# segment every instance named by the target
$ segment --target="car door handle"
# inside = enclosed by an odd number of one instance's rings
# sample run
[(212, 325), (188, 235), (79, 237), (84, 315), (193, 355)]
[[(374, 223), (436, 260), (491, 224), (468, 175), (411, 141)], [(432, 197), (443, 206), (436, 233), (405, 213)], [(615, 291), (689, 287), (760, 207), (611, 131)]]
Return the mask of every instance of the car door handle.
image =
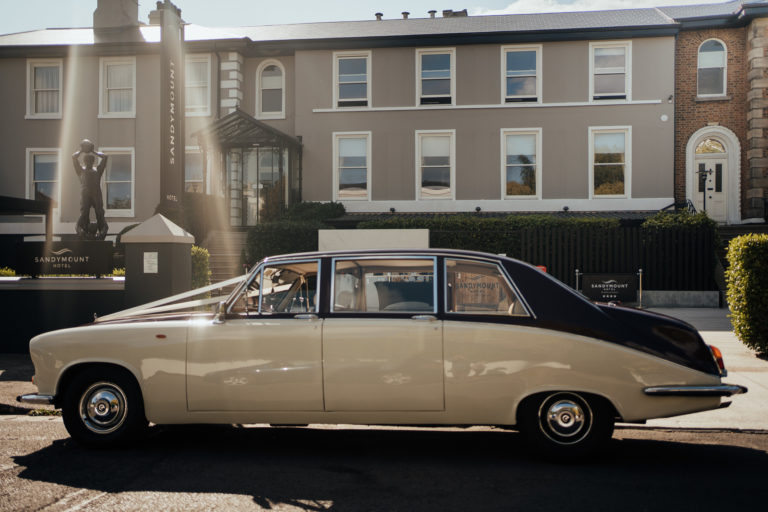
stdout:
[(430, 315), (415, 315), (411, 318), (415, 320), (422, 321), (433, 322), (437, 320), (436, 316)]
[(304, 320), (316, 320), (318, 319), (318, 315), (310, 313), (306, 313), (304, 314), (298, 314), (294, 316), (295, 319)]

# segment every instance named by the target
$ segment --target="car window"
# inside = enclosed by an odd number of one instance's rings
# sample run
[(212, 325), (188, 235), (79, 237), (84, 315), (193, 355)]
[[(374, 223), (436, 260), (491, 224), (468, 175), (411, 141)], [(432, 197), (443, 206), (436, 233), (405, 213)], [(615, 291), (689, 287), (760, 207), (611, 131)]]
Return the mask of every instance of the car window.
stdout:
[(259, 313), (264, 314), (287, 313), (314, 313), (318, 311), (317, 279), (318, 273), (318, 261), (308, 262), (291, 262), (271, 264), (266, 265), (246, 287), (230, 309), (232, 313)]
[(456, 259), (446, 259), (446, 312), (453, 313), (495, 315), (522, 316), (529, 316), (520, 299), (497, 264), (479, 261)]
[(332, 312), (371, 312), (394, 313), (435, 313), (435, 283), (434, 278), (435, 258), (403, 258), (401, 259), (345, 259), (335, 260), (334, 269)]

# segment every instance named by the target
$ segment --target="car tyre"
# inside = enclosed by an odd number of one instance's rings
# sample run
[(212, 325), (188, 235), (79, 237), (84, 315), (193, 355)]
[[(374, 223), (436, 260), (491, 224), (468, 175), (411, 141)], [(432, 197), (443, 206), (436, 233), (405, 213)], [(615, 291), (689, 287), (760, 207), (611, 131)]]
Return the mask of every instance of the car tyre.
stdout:
[(91, 447), (105, 447), (122, 445), (136, 439), (146, 431), (148, 424), (145, 416), (142, 395), (139, 387), (133, 376), (124, 370), (100, 368), (89, 368), (75, 376), (65, 392), (62, 408), (63, 421), (71, 437), (81, 444)]
[(614, 415), (610, 406), (604, 399), (574, 392), (551, 392), (529, 398), (523, 405), (519, 418), (521, 430), (534, 447), (546, 456), (559, 459), (572, 459), (594, 453), (600, 449), (612, 436), (614, 427)]

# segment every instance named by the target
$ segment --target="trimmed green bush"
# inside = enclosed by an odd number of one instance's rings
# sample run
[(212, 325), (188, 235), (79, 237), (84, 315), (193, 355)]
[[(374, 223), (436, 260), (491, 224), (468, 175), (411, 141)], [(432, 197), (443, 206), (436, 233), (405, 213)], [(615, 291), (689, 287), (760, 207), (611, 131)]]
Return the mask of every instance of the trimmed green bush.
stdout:
[(730, 315), (736, 335), (744, 344), (762, 354), (768, 354), (768, 293), (768, 234), (751, 234), (737, 237), (730, 241), (727, 255), (729, 264), (726, 274), (728, 303), (731, 311)]
[(301, 202), (292, 204), (285, 212), (283, 219), (262, 223), (250, 229), (247, 236), (246, 246), (243, 256), (243, 262), (249, 266), (268, 256), (291, 253), (316, 251), (318, 246), (318, 229), (331, 229), (324, 221), (339, 217), (345, 213), (345, 207), (340, 203)]
[(192, 289), (200, 288), (210, 284), (211, 272), (209, 266), (209, 252), (207, 249), (193, 245), (191, 249), (192, 281)]
[(683, 228), (709, 230), (716, 231), (717, 223), (709, 217), (705, 212), (701, 212), (693, 214), (685, 211), (675, 213), (665, 212), (660, 212), (644, 221), (642, 227), (646, 230), (678, 229)]
[(391, 218), (362, 222), (357, 227), (361, 229), (430, 229), (430, 247), (471, 250), (493, 253), (504, 253), (511, 257), (520, 258), (522, 254), (523, 230), (536, 230), (547, 231), (566, 228), (577, 232), (586, 229), (610, 230), (619, 228), (619, 219), (613, 219), (578, 217), (560, 217), (548, 215), (512, 215), (505, 217), (486, 217), (467, 214), (465, 215), (436, 215), (432, 217), (405, 217), (395, 216)]
[(310, 221), (324, 221), (339, 217), (345, 214), (345, 209), (342, 203), (334, 202), (329, 202), (325, 203), (317, 202), (303, 202), (293, 204), (286, 210), (284, 219), (287, 220), (299, 221), (303, 220)]
[(251, 265), (268, 256), (289, 253), (316, 251), (318, 246), (318, 230), (329, 228), (324, 223), (316, 221), (295, 221), (287, 220), (263, 223), (248, 230), (245, 254), (245, 264)]
[(16, 276), (16, 272), (12, 269), (7, 267), (0, 267), (0, 276), (5, 277), (14, 277)]

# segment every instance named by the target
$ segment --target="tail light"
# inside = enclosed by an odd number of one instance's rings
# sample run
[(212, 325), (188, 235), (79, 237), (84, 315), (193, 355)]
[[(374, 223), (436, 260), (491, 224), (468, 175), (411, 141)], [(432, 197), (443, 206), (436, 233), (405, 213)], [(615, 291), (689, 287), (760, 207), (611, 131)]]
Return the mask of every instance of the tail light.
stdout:
[(721, 351), (716, 347), (710, 344), (709, 347), (710, 351), (716, 363), (719, 370), (720, 375), (724, 377), (727, 376), (727, 371), (725, 368), (723, 359)]

